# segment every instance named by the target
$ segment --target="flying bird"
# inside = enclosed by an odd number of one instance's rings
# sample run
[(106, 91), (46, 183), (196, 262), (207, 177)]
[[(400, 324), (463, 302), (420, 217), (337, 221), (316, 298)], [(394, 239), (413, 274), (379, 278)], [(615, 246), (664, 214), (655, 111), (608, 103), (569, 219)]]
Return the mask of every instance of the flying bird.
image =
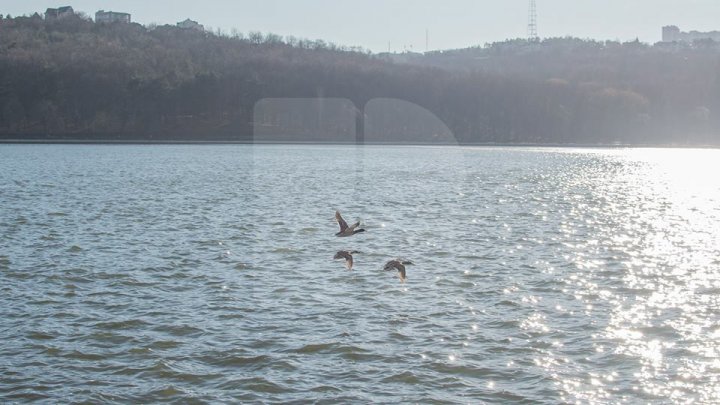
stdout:
[(357, 229), (360, 225), (359, 221), (352, 225), (353, 226), (348, 226), (347, 222), (343, 219), (339, 211), (336, 211), (335, 218), (338, 223), (340, 227), (340, 232), (336, 233), (335, 236), (340, 237), (347, 237), (366, 231), (363, 229)]
[(344, 259), (346, 267), (348, 270), (352, 270), (353, 266), (353, 254), (359, 253), (361, 252), (353, 251), (339, 251), (335, 254), (334, 258), (335, 260)]
[(384, 271), (389, 271), (394, 269), (398, 271), (398, 275), (400, 279), (400, 281), (404, 283), (406, 279), (406, 265), (412, 265), (413, 263), (409, 261), (405, 261), (400, 259), (394, 259), (396, 260), (391, 260), (386, 263), (384, 267)]

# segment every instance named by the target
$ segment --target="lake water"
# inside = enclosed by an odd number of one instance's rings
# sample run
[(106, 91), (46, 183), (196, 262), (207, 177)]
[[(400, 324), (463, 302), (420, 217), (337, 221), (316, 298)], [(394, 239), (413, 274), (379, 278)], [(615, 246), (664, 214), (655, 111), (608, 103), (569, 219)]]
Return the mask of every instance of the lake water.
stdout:
[[(211, 145), (190, 146), (0, 145), (0, 402), (63, 402), (144, 403), (290, 402), (547, 403), (718, 403), (720, 392), (720, 151), (712, 150)], [(335, 238), (334, 209), (340, 209), (349, 221), (361, 219), (367, 232), (352, 238)], [(412, 260), (406, 284), (381, 266), (395, 256)], [(340, 249), (359, 250), (352, 273), (331, 257)]]

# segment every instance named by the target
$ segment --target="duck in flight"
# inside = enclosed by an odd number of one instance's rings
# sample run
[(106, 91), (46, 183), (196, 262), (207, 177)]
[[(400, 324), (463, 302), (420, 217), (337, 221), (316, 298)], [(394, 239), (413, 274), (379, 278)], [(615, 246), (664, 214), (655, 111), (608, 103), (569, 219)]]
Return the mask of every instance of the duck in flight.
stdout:
[(361, 252), (353, 251), (339, 251), (334, 255), (334, 260), (344, 259), (346, 267), (348, 270), (352, 270), (353, 266), (353, 254), (356, 254)]
[(400, 281), (404, 283), (406, 279), (406, 265), (412, 265), (413, 263), (409, 261), (405, 261), (400, 259), (395, 259), (387, 262), (384, 267), (384, 271), (389, 271), (394, 269), (398, 271), (398, 275), (400, 279)]
[(343, 219), (339, 211), (336, 211), (335, 218), (338, 223), (340, 227), (340, 232), (336, 233), (335, 236), (340, 237), (347, 237), (366, 231), (363, 229), (357, 229), (360, 225), (359, 221), (352, 225), (353, 226), (348, 226), (347, 222)]

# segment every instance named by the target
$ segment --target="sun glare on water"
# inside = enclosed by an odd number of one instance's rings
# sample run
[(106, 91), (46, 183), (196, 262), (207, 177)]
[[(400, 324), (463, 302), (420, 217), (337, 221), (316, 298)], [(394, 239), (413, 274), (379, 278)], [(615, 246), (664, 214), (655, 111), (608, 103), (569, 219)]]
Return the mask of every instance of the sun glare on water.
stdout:
[[(605, 259), (600, 267), (578, 265), (580, 271), (572, 278), (580, 289), (580, 297), (596, 296), (603, 306), (612, 308), (602, 333), (594, 337), (595, 355), (587, 359), (592, 364), (602, 364), (605, 375), (593, 373), (590, 366), (586, 380), (565, 381), (562, 385), (568, 400), (599, 404), (610, 399), (628, 401), (639, 396), (647, 400), (670, 400), (675, 403), (717, 403), (720, 399), (720, 326), (720, 193), (720, 150), (700, 150), (639, 149), (608, 152), (617, 158), (613, 177), (605, 179), (602, 186), (592, 191), (594, 197), (604, 202), (605, 220), (597, 223), (594, 238), (600, 242), (578, 246), (578, 262), (588, 261), (587, 252), (594, 252)], [(609, 279), (613, 288), (606, 288)]]

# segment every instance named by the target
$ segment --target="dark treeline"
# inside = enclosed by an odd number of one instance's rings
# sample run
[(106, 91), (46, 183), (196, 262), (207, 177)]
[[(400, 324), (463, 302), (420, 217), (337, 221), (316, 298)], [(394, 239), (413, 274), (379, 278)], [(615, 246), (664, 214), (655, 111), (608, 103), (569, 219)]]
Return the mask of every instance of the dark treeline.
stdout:
[[(0, 20), (0, 138), (11, 139), (251, 140), (255, 126), (254, 105), (263, 98), (344, 98), (361, 108), (375, 98), (396, 98), (422, 106), (444, 121), (460, 142), (609, 144), (613, 143), (650, 144), (720, 145), (720, 47), (713, 43), (696, 43), (692, 46), (584, 41), (575, 39), (554, 39), (536, 43), (510, 41), (477, 48), (416, 55), (373, 55), (358, 49), (347, 49), (323, 42), (284, 38), (272, 34), (222, 35), (167, 26), (145, 27), (138, 24), (98, 24), (81, 17), (47, 21), (35, 16)], [(386, 141), (413, 141), (412, 134), (399, 133), (413, 125), (394, 125)], [(320, 140), (333, 141), (331, 134)]]

